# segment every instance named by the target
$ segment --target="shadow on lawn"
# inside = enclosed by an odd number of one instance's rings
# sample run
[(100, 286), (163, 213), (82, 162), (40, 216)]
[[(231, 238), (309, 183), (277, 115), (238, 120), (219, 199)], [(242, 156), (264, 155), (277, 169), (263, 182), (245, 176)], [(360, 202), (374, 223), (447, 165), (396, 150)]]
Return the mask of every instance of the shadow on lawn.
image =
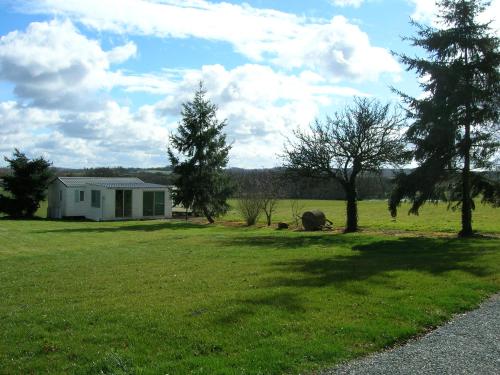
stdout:
[[(470, 264), (475, 258), (497, 251), (493, 243), (488, 247), (488, 241), (477, 242), (457, 239), (415, 238), (397, 238), (393, 240), (375, 240), (371, 242), (362, 244), (355, 244), (351, 247), (353, 254), (333, 256), (319, 259), (315, 258), (299, 259), (271, 263), (275, 270), (287, 275), (266, 279), (265, 286), (321, 287), (331, 285), (337, 285), (341, 287), (344, 282), (364, 280), (376, 275), (385, 274), (392, 271), (413, 271), (430, 273), (434, 275), (440, 275), (448, 271), (457, 270), (480, 276), (490, 275), (495, 271), (486, 265), (482, 266)], [(313, 243), (326, 245), (330, 240), (326, 237), (315, 240), (308, 239)], [(391, 275), (386, 275), (385, 283), (390, 287), (392, 283)], [(341, 236), (332, 236), (331, 245), (339, 244), (338, 239), (332, 238)]]
[(266, 308), (274, 310), (281, 310), (289, 313), (304, 312), (305, 310), (301, 302), (296, 294), (288, 292), (280, 292), (278, 293), (250, 298), (230, 300), (230, 305), (234, 306), (235, 308), (217, 318), (217, 323), (228, 324), (234, 324), (255, 313), (257, 309)]
[[(401, 289), (396, 276), (387, 273), (395, 271), (417, 271), (439, 276), (449, 271), (458, 270), (480, 277), (490, 275), (496, 271), (489, 262), (477, 262), (477, 258), (498, 251), (496, 242), (485, 240), (442, 239), (436, 238), (409, 238), (379, 239), (338, 235), (312, 236), (283, 237), (277, 236), (264, 236), (253, 238), (235, 238), (233, 243), (266, 249), (293, 249), (310, 246), (333, 247), (338, 246), (353, 250), (349, 253), (342, 249), (339, 255), (301, 258), (271, 263), (271, 276), (262, 279), (258, 286), (262, 290), (269, 288), (317, 288), (334, 286), (351, 294), (365, 295), (370, 293), (369, 287), (352, 285), (351, 281), (361, 281), (376, 276), (383, 276), (369, 281), (373, 285), (381, 285), (389, 289)], [(282, 293), (275, 295), (275, 301), (270, 302), (268, 298), (263, 300), (259, 298), (233, 301), (243, 307), (221, 318), (220, 322), (230, 323), (256, 310), (256, 306), (280, 308), (292, 313), (302, 311), (297, 295), (301, 292), (288, 289), (286, 295)]]
[[(406, 288), (398, 283), (397, 276), (388, 273), (394, 271), (414, 271), (428, 273), (437, 276), (453, 270), (463, 271), (476, 276), (485, 276), (493, 274), (495, 270), (490, 263), (477, 261), (478, 257), (497, 252), (497, 242), (485, 240), (442, 239), (436, 238), (409, 238), (379, 239), (371, 237), (357, 237), (341, 235), (307, 235), (294, 237), (270, 236), (242, 237), (232, 238), (230, 244), (267, 249), (294, 250), (311, 246), (332, 248), (339, 247), (344, 248), (335, 255), (316, 257), (311, 256), (270, 263), (270, 275), (256, 284), (259, 291), (267, 291), (265, 297), (258, 296), (231, 301), (235, 308), (217, 319), (218, 323), (231, 324), (260, 311), (265, 312), (268, 308), (293, 314), (305, 311), (300, 299), (301, 289), (335, 286), (347, 293), (357, 295), (370, 295), (370, 285), (382, 286), (388, 290)], [(382, 276), (370, 280), (369, 285), (354, 284), (350, 281), (361, 281), (376, 276)], [(278, 291), (285, 286), (286, 291)]]
[(194, 228), (199, 229), (207, 228), (209, 226), (205, 225), (192, 223), (178, 222), (160, 222), (152, 224), (138, 224), (128, 225), (124, 221), (122, 225), (109, 227), (105, 226), (91, 227), (65, 228), (59, 229), (53, 229), (44, 231), (40, 231), (40, 233), (102, 233), (111, 232), (134, 231), (148, 232), (162, 230), (185, 230)]

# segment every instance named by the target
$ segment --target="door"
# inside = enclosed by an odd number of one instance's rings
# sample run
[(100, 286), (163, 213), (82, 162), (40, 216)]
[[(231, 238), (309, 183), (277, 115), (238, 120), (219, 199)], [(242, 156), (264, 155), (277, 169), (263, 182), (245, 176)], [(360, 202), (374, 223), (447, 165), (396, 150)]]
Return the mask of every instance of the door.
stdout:
[(143, 216), (147, 217), (148, 216), (165, 216), (165, 192), (160, 192), (144, 191), (143, 194)]
[(115, 217), (120, 218), (132, 217), (132, 190), (115, 190)]

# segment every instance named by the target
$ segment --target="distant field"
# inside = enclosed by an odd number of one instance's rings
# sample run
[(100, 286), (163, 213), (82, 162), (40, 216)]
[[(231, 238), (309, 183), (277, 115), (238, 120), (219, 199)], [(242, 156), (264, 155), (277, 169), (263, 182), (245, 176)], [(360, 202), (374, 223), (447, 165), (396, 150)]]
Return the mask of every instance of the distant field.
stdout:
[[(500, 238), (485, 238), (463, 240), (425, 235), (368, 233), (354, 234), (296, 232), (228, 225), (207, 225), (170, 221), (140, 221), (103, 223), (35, 220), (29, 221), (0, 220), (0, 374), (68, 373), (77, 374), (255, 374), (308, 373), (397, 343), (445, 321), (453, 314), (475, 307), (487, 296), (500, 290)], [(360, 220), (366, 228), (412, 229), (439, 231), (455, 230), (456, 226), (442, 207), (426, 207), (433, 211), (416, 218), (403, 215), (395, 224), (389, 219), (382, 202), (362, 202)], [(477, 228), (483, 231), (498, 232), (499, 212), (482, 207), (476, 216)], [(341, 222), (342, 202), (310, 202), (307, 207), (324, 208), (336, 224)], [(285, 201), (277, 217), (284, 220), (290, 215)], [(226, 219), (237, 220), (231, 213)]]
[[(396, 219), (392, 219), (387, 208), (387, 200), (367, 200), (359, 202), (359, 223), (362, 229), (377, 230), (384, 230), (442, 232), (458, 232), (460, 228), (460, 211), (447, 210), (447, 205), (443, 203), (438, 205), (430, 204), (425, 205), (418, 216), (408, 215), (409, 205), (403, 204)], [(324, 211), (327, 217), (334, 223), (334, 227), (343, 227), (345, 223), (345, 202), (328, 200), (300, 200), (303, 210), (318, 209)], [(500, 233), (500, 210), (478, 203), (476, 209), (473, 213), (473, 228), (483, 232)], [(292, 222), (291, 200), (284, 200), (279, 202), (278, 208), (273, 220), (275, 222), (279, 221)], [(222, 220), (243, 221), (236, 210), (232, 209)], [(259, 222), (264, 225), (264, 215)], [(231, 201), (233, 208), (236, 201)]]

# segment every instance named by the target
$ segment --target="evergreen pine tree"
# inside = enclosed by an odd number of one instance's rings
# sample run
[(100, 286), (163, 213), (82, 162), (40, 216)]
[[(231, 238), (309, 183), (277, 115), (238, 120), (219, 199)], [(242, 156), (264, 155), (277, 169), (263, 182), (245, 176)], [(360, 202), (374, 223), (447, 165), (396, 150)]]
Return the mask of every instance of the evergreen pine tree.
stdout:
[(414, 98), (398, 92), (407, 104), (409, 117), (414, 120), (407, 133), (408, 140), (414, 145), (414, 155), (419, 166), (409, 175), (400, 174), (396, 179), (396, 187), (389, 202), (389, 207), (393, 216), (397, 215), (397, 208), (403, 198), (409, 198), (412, 203), (410, 213), (417, 214), (420, 207), (426, 202), (445, 198), (453, 208), (461, 207), (462, 219), (461, 236), (473, 235), (472, 224), (473, 197), (481, 195), (484, 201), (497, 206), (500, 204), (500, 185), (483, 172), (493, 167), (492, 159), (498, 151), (500, 80), (499, 66), (500, 61), (499, 40), (492, 32), (488, 24), (479, 23), (478, 17), (487, 4), (480, 0), (442, 0), (437, 2), (440, 10), (440, 28), (415, 24), (418, 29), (416, 38), (407, 38), (413, 46), (422, 47), (427, 53), (427, 58), (400, 55), (401, 61), (407, 65), (407, 70), (414, 70), (422, 79), (421, 86), (427, 94), (424, 98)]
[(9, 195), (0, 195), (0, 212), (3, 212), (12, 217), (32, 217), (40, 205), (41, 201), (45, 200), (49, 181), (52, 176), (50, 169), (50, 163), (42, 157), (31, 160), (27, 158), (25, 154), (16, 149), (11, 159), (5, 158), (9, 165), (12, 173), (3, 177), (3, 188)]
[(199, 88), (196, 92), (193, 100), (182, 105), (182, 119), (179, 124), (177, 134), (171, 135), (168, 153), (173, 172), (177, 176), (174, 185), (176, 189), (173, 194), (174, 204), (180, 204), (204, 215), (210, 223), (214, 223), (214, 218), (227, 212), (229, 208), (227, 200), (233, 192), (233, 188), (227, 175), (224, 170), (228, 162), (228, 154), (231, 147), (226, 144), (226, 137), (222, 130), (226, 125), (226, 121), (219, 122), (216, 116), (217, 107), (204, 97), (206, 92), (201, 82)]

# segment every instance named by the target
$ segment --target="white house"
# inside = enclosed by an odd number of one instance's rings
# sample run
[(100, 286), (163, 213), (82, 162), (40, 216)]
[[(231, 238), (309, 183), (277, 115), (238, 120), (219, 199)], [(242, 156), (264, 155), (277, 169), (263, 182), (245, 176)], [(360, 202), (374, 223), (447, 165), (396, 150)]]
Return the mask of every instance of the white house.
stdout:
[(153, 218), (172, 218), (172, 201), (169, 187), (162, 185), (146, 183), (137, 178), (93, 177), (60, 177), (53, 180), (48, 186), (48, 208), (47, 217), (52, 218), (75, 217), (84, 217), (95, 221), (108, 220), (123, 220)]

